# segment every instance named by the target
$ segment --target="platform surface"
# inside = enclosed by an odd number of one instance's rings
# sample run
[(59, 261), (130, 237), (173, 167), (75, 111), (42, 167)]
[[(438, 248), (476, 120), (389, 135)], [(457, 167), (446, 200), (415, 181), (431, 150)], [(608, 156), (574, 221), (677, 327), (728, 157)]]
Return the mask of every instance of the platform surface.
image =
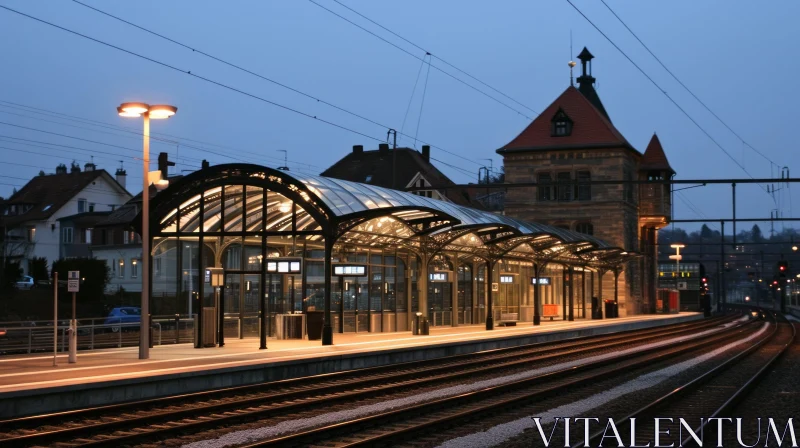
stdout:
[(141, 378), (263, 364), (266, 368), (270, 363), (388, 350), (447, 344), (544, 333), (557, 333), (566, 330), (604, 327), (605, 331), (615, 331), (637, 321), (664, 321), (658, 323), (667, 324), (672, 320), (692, 316), (698, 313), (683, 313), (674, 315), (644, 315), (611, 319), (595, 320), (577, 319), (572, 322), (543, 320), (541, 326), (535, 327), (530, 323), (520, 323), (516, 326), (499, 327), (487, 332), (484, 325), (432, 328), (428, 336), (415, 336), (408, 332), (384, 333), (356, 333), (334, 334), (334, 346), (322, 346), (320, 340), (268, 340), (268, 349), (260, 351), (258, 338), (226, 338), (224, 347), (196, 349), (190, 344), (156, 346), (150, 350), (150, 359), (138, 360), (138, 348), (108, 349), (78, 352), (77, 364), (68, 364), (66, 355), (57, 355), (57, 366), (53, 366), (53, 355), (39, 354), (0, 357), (0, 395), (34, 389), (43, 389), (120, 380)]

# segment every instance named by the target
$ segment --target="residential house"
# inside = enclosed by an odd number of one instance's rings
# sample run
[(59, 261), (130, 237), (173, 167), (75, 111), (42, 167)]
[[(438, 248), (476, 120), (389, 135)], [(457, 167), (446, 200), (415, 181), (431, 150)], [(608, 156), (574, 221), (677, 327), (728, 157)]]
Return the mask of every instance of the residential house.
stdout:
[[(55, 173), (35, 177), (5, 201), (0, 222), (5, 234), (3, 252), (12, 261), (19, 261), (24, 272), (28, 272), (30, 258), (45, 257), (51, 267), (53, 261), (72, 252), (86, 254), (85, 247), (79, 249), (75, 244), (86, 244), (86, 231), (92, 232), (83, 219), (96, 213), (113, 211), (129, 200), (131, 196), (124, 186), (103, 169), (97, 169), (93, 163), (87, 163), (82, 171), (76, 164), (69, 173), (65, 165), (58, 166)], [(73, 223), (79, 219), (83, 227), (73, 227)], [(71, 215), (74, 220), (60, 220)], [(79, 218), (73, 215), (86, 214)]]

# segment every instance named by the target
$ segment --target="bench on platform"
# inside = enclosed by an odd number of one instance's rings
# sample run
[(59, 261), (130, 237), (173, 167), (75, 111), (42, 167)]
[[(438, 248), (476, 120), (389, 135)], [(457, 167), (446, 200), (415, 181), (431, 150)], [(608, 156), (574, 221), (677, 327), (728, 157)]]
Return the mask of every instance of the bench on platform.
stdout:
[(501, 313), (500, 318), (498, 325), (503, 326), (516, 326), (519, 319), (518, 317), (518, 313)]
[(542, 305), (543, 309), (542, 317), (549, 317), (551, 321), (552, 321), (554, 317), (558, 317), (559, 313), (558, 312), (559, 305), (555, 304), (544, 304)]

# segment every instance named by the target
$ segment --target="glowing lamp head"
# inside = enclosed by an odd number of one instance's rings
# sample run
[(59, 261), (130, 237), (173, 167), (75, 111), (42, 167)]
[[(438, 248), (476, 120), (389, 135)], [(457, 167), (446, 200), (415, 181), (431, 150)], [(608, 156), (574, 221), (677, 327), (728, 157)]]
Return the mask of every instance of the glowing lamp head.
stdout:
[(167, 105), (154, 105), (149, 108), (149, 117), (152, 119), (166, 119), (172, 117), (177, 112), (177, 108), (173, 106)]
[(120, 116), (127, 117), (139, 117), (150, 109), (150, 106), (145, 103), (135, 102), (129, 102), (125, 103), (122, 103), (117, 109)]
[(281, 203), (278, 208), (281, 213), (288, 213), (291, 209), (291, 203), (287, 202), (283, 202), (285, 203)]

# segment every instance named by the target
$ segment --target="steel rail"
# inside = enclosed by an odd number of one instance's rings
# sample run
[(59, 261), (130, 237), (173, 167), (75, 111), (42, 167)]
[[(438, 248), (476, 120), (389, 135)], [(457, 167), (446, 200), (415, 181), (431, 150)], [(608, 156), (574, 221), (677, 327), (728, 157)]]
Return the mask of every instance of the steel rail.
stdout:
[[(633, 418), (642, 422), (648, 422), (648, 417), (653, 415), (664, 416), (663, 409), (676, 401), (693, 392), (699, 387), (706, 384), (720, 374), (734, 366), (739, 362), (769, 342), (777, 333), (777, 324), (770, 333), (752, 344), (746, 349), (738, 353), (724, 362), (708, 370), (701, 375), (661, 396), (657, 399), (640, 408), (621, 419), (616, 419), (615, 423), (621, 434), (626, 433), (625, 430)], [(596, 446), (605, 434), (604, 430), (598, 430), (589, 437), (589, 446)], [(583, 447), (585, 440), (581, 440), (580, 442), (573, 444), (571, 448)]]
[[(335, 402), (404, 387), (418, 386), (538, 362), (650, 340), (716, 326), (732, 317), (731, 316), (639, 331), (639, 337), (630, 340), (631, 332), (594, 337), (590, 340), (574, 339), (550, 348), (544, 343), (523, 347), (518, 347), (478, 353), (491, 355), (465, 361), (470, 355), (458, 355), (451, 358), (457, 362), (420, 369), (402, 370), (397, 374), (385, 373), (386, 370), (397, 370), (398, 366), (391, 366), (328, 374), (254, 386), (260, 388), (281, 386), (289, 390), (266, 395), (136, 417), (127, 416), (122, 419), (38, 432), (0, 440), (0, 446), (13, 445), (21, 443), (45, 443), (57, 440), (84, 438), (81, 444), (90, 446), (111, 445), (138, 439), (143, 435), (152, 437), (155, 432), (135, 433), (92, 442), (85, 439), (84, 435), (164, 422), (174, 423), (171, 427), (164, 427), (158, 432), (163, 435), (209, 424), (202, 420), (178, 425), (177, 420), (212, 413), (229, 411), (233, 412), (216, 418), (213, 422), (234, 421), (254, 416), (262, 416), (276, 411), (280, 412), (326, 402)], [(56, 420), (83, 418), (107, 414), (112, 410), (117, 413), (130, 412), (132, 405), (139, 408), (157, 405), (168, 406), (177, 400), (199, 396), (220, 396), (220, 390), (131, 403), (94, 408), (90, 414), (81, 410), (4, 421), (6, 427), (19, 428), (23, 422), (28, 426), (45, 426)], [(223, 389), (227, 395), (252, 391), (253, 386)], [(488, 360), (523, 358), (513, 361), (485, 365)], [(303, 386), (321, 380), (335, 380), (326, 384)], [(346, 373), (355, 378), (334, 382)], [(365, 372), (377, 371), (372, 378), (364, 378)], [(331, 394), (326, 397), (311, 400), (315, 394)], [(414, 377), (436, 374), (420, 381)], [(446, 373), (455, 368), (461, 369), (460, 373)], [(286, 404), (290, 400), (303, 400), (294, 403)], [(260, 404), (260, 409), (247, 410)], [(468, 371), (463, 370), (471, 366), (478, 366)], [(269, 405), (270, 401), (280, 406)], [(409, 363), (417, 367), (419, 363)]]
[[(493, 413), (499, 409), (536, 399), (546, 398), (575, 387), (595, 382), (599, 379), (617, 374), (628, 373), (631, 369), (650, 366), (654, 363), (707, 347), (709, 343), (728, 339), (733, 332), (742, 331), (744, 326), (750, 324), (752, 320), (706, 335), (687, 346), (664, 351), (664, 347), (647, 348), (633, 353), (611, 357), (591, 363), (575, 366), (525, 379), (451, 397), (443, 398), (377, 414), (245, 445), (241, 448), (252, 448), (270, 446), (296, 446), (329, 441), (334, 437), (358, 438), (353, 435), (358, 429), (370, 428), (371, 432), (381, 431), (375, 428), (383, 423), (390, 424), (404, 423), (399, 429), (391, 430), (356, 441), (336, 444), (341, 447), (370, 446), (376, 445), (385, 446), (393, 440), (406, 437), (411, 433), (434, 427), (451, 425), (456, 420), (475, 417), (476, 413)], [(536, 391), (519, 392), (527, 388), (576, 375), (577, 379)], [(445, 409), (449, 414), (441, 418), (429, 419), (420, 424), (408, 424), (409, 420)], [(474, 406), (464, 411), (457, 411), (458, 407), (489, 400), (489, 404)], [(519, 394), (510, 398), (496, 398), (506, 393)], [(609, 365), (610, 368), (594, 373), (590, 372)], [(623, 361), (634, 361), (627, 364)]]

